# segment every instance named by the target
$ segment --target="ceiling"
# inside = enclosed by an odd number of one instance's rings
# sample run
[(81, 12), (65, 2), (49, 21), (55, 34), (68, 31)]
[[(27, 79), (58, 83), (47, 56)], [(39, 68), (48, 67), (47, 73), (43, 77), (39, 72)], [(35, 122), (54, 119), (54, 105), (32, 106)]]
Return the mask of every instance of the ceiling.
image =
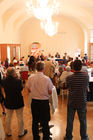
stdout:
[[(59, 0), (60, 4), (59, 11), (60, 11), (58, 16), (65, 16), (70, 19), (73, 20), (79, 24), (84, 28), (85, 27), (88, 29), (92, 29), (93, 27), (93, 0)], [(15, 29), (17, 29), (21, 27), (26, 21), (32, 17), (32, 15), (28, 15), (26, 9), (26, 1), (28, 0), (0, 0), (0, 18), (3, 25), (3, 27), (5, 30), (10, 26), (12, 25)]]

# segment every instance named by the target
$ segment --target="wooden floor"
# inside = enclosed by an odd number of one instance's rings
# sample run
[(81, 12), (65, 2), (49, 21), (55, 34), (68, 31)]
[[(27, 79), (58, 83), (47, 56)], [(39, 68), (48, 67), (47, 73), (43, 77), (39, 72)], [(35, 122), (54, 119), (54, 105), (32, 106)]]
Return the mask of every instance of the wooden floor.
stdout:
[[(59, 96), (58, 97), (59, 101), (58, 105), (58, 109), (56, 111), (52, 116), (51, 114), (51, 118), (50, 125), (54, 125), (55, 126), (51, 128), (51, 131), (53, 135), (52, 136), (53, 140), (63, 140), (63, 138), (65, 134), (66, 125), (67, 109), (66, 111), (67, 105), (67, 96), (63, 96), (65, 97), (63, 99), (61, 95)], [(24, 112), (24, 125), (27, 130), (28, 128), (28, 132), (27, 135), (26, 135), (22, 138), (18, 138), (17, 129), (18, 125), (17, 127), (17, 121), (15, 112), (13, 115), (12, 124), (12, 136), (8, 138), (6, 135), (6, 140), (20, 140), (18, 139), (25, 140), (33, 140), (32, 136), (32, 132), (31, 128), (32, 124), (32, 118), (30, 108), (31, 107), (27, 104), (28, 100), (26, 91), (24, 89), (23, 94), (25, 103)], [(88, 102), (87, 109), (87, 121), (88, 133), (90, 140), (93, 140), (93, 102)], [(78, 120), (77, 113), (75, 116), (73, 132), (73, 140), (80, 140), (79, 126), (79, 122)], [(5, 130), (5, 118), (2, 114), (2, 110), (0, 105), (0, 119), (1, 117), (3, 122), (4, 128)], [(40, 135), (41, 135), (42, 138), (42, 136), (42, 132)], [(42, 139), (41, 137), (41, 140), (42, 140)]]

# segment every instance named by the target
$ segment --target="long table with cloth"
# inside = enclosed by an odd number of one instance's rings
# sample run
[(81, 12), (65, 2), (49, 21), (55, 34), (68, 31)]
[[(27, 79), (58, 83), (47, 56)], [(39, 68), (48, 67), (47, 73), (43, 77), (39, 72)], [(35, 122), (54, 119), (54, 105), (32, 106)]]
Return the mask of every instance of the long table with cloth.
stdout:
[(87, 96), (87, 101), (93, 101), (93, 77), (90, 77), (89, 80), (89, 90)]
[(88, 69), (89, 81), (89, 90), (87, 96), (87, 101), (93, 101), (93, 75), (92, 74), (93, 68), (89, 68), (91, 69)]

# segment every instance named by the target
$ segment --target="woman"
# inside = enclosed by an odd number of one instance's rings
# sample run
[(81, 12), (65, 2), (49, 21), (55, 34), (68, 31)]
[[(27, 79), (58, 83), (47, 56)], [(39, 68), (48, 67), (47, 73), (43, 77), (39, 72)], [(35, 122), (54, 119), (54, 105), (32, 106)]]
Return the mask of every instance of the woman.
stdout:
[(24, 128), (23, 115), (23, 111), (24, 103), (22, 93), (23, 88), (21, 80), (17, 78), (17, 75), (15, 69), (13, 67), (9, 67), (7, 70), (7, 77), (2, 81), (2, 85), (4, 89), (5, 93), (5, 101), (6, 113), (7, 111), (6, 116), (6, 130), (7, 136), (11, 136), (12, 135), (11, 126), (11, 121), (14, 110), (15, 110), (17, 116), (18, 122), (18, 136), (20, 137), (24, 136), (27, 132), (26, 128), (25, 130)]

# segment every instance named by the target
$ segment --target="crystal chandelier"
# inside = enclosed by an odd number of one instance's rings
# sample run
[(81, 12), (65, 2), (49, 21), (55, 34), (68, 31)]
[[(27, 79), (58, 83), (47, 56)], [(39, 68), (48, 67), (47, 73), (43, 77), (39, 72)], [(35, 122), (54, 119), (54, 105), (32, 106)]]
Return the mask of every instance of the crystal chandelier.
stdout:
[(52, 37), (54, 35), (57, 33), (58, 26), (58, 22), (52, 22), (52, 19), (51, 21), (47, 21), (45, 24), (42, 20), (41, 23), (41, 28), (45, 30), (46, 34)]
[(56, 2), (56, 0), (30, 0), (26, 2), (26, 8), (27, 6), (28, 13), (33, 15), (38, 19), (41, 21), (41, 28), (45, 30), (46, 34), (49, 34), (47, 35), (52, 36), (56, 34), (57, 33), (58, 23), (59, 22), (54, 22), (52, 21), (52, 17), (54, 14), (58, 14), (59, 12), (59, 4), (60, 3)]

